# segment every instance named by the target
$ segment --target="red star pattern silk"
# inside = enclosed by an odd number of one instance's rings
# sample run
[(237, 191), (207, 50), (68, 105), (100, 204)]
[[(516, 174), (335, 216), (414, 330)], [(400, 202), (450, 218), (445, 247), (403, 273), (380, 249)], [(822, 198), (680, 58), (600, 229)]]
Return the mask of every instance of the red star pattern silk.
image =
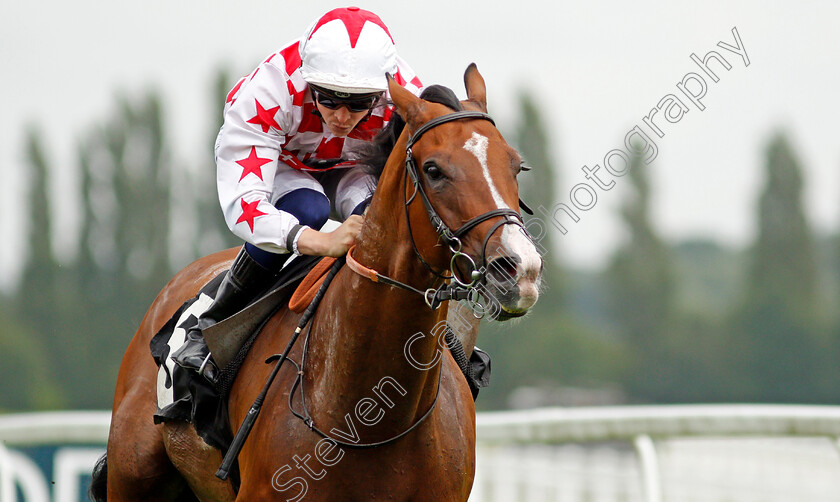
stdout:
[(250, 203), (246, 202), (243, 198), (241, 201), (242, 214), (238, 219), (236, 223), (247, 222), (253, 234), (254, 228), (254, 222), (255, 218), (268, 214), (257, 209), (260, 202), (259, 199)]
[(238, 92), (243, 83), (247, 80), (243, 76), (237, 83), (228, 94), (226, 98), (226, 103), (233, 103), (235, 100), (235, 96)]
[(264, 133), (267, 133), (271, 127), (273, 127), (280, 131), (282, 130), (274, 118), (280, 107), (279, 105), (273, 108), (266, 109), (261, 105), (257, 99), (255, 99), (256, 107), (256, 115), (245, 122), (249, 123), (259, 125)]
[(320, 158), (325, 159), (336, 159), (340, 158), (344, 144), (344, 138), (334, 137), (328, 140), (323, 139), (317, 150)]
[[(356, 158), (365, 146), (392, 118), (391, 106), (376, 107), (365, 122), (360, 123), (346, 138), (334, 137), (318, 115), (308, 85), (301, 75), (300, 40), (295, 40), (269, 56), (250, 74), (237, 81), (225, 99), (225, 126), (220, 130), (215, 149), (217, 164), (217, 191), (226, 222), (238, 238), (271, 252), (286, 253), (288, 235), (300, 221), (289, 212), (277, 209), (271, 202), (273, 193), (312, 186), (310, 181), (304, 182), (295, 171), (324, 171), (321, 160)], [(357, 49), (367, 34), (382, 29), (375, 18), (342, 23), (341, 18), (357, 18), (352, 9), (340, 9), (330, 27), (342, 38), (346, 28), (350, 38), (357, 39)], [(397, 70), (393, 76), (415, 95), (419, 94), (421, 85), (413, 70), (397, 56)], [(344, 163), (326, 169), (355, 169), (352, 164)], [(344, 39), (345, 48), (349, 46), (349, 39)]]
[[(337, 19), (341, 20), (347, 30), (350, 39), (351, 47), (355, 48), (361, 32), (366, 22), (371, 22), (379, 26), (386, 32), (393, 43), (393, 38), (388, 29), (381, 19), (373, 13), (365, 11), (361, 11), (357, 8), (340, 8), (329, 12), (321, 18), (316, 26), (312, 31), (312, 35), (317, 31), (319, 27), (329, 22)], [(348, 18), (342, 15), (348, 10), (359, 11), (361, 15)]]
[(264, 181), (262, 174), (261, 167), (267, 163), (271, 162), (271, 159), (258, 157), (257, 155), (255, 146), (251, 146), (251, 150), (249, 156), (243, 159), (235, 161), (238, 164), (244, 168), (239, 181), (241, 181), (249, 174), (254, 174)]

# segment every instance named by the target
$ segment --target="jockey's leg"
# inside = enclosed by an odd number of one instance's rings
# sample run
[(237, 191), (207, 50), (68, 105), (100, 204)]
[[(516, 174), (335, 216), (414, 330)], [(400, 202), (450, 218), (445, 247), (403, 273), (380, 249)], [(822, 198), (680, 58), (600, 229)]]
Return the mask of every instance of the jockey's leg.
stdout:
[(372, 196), (376, 183), (375, 177), (360, 168), (350, 168), (352, 169), (337, 170), (330, 172), (327, 177), (321, 179), (325, 192), (334, 203), (333, 212), (340, 221), (345, 221), (351, 214), (362, 214)]
[(171, 355), (175, 362), (184, 368), (196, 370), (215, 384), (218, 380), (219, 372), (214, 361), (209, 357), (210, 353), (201, 331), (206, 328), (234, 314), (244, 307), (258, 294), (265, 290), (274, 277), (273, 273), (256, 262), (243, 247), (234, 260), (219, 287), (213, 302), (199, 318), (197, 324), (187, 332), (185, 343)]
[[(188, 331), (185, 344), (172, 355), (176, 363), (185, 368), (198, 369), (200, 373), (213, 383), (218, 381), (219, 369), (211, 357), (201, 331), (235, 314), (252, 302), (274, 282), (276, 275), (291, 255), (291, 253), (278, 254), (265, 251), (247, 243), (237, 256), (219, 287), (213, 302), (200, 317), (196, 326)], [(325, 195), (315, 190), (303, 188), (290, 192), (279, 199), (275, 206), (279, 209), (290, 213), (298, 219), (301, 224), (318, 230), (325, 224), (329, 216), (329, 202)]]

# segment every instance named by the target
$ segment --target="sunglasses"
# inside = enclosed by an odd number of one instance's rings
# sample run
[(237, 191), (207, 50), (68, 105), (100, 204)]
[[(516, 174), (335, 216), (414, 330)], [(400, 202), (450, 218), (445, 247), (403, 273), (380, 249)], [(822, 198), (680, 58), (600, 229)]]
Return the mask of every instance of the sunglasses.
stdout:
[(370, 111), (374, 106), (380, 97), (380, 93), (370, 95), (366, 95), (358, 97), (342, 98), (328, 94), (320, 90), (312, 88), (313, 95), (316, 102), (322, 106), (331, 110), (335, 110), (345, 105), (351, 112), (356, 113), (366, 111)]

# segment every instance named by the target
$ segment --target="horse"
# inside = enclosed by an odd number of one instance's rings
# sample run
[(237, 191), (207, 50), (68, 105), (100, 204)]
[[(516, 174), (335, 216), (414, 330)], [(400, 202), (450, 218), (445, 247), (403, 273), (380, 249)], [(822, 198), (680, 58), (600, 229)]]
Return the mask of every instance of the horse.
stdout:
[[(486, 112), (486, 83), (473, 63), (463, 75), (468, 99), (448, 105), (422, 100), (389, 78), (389, 89), (396, 111), (406, 124), (383, 167), (356, 246), (347, 254), (348, 266), (339, 269), (307, 327), (305, 342), (295, 344), (268, 391), (264, 407), (238, 457), (239, 487), (213, 476), (222, 460), (220, 451), (205, 444), (188, 422), (155, 423), (157, 366), (149, 355), (149, 340), (203, 285), (228, 268), (237, 250), (231, 249), (199, 259), (179, 272), (156, 297), (129, 345), (118, 373), (107, 451), (100, 474), (110, 501), (192, 500), (209, 501), (255, 500), (360, 501), (467, 501), (473, 483), (475, 467), (475, 406), (468, 385), (441, 338), (447, 308), (430, 309), (446, 299), (447, 284), (463, 285), (475, 303), (470, 285), (483, 284), (483, 297), (492, 297), (499, 307), (494, 315), (501, 320), (524, 315), (538, 299), (543, 261), (521, 224), (517, 177), (523, 163), (517, 151), (508, 145)], [(266, 361), (285, 347), (301, 315), (282, 308), (266, 322), (243, 363), (229, 395), (229, 424), (241, 424), (273, 368)]]

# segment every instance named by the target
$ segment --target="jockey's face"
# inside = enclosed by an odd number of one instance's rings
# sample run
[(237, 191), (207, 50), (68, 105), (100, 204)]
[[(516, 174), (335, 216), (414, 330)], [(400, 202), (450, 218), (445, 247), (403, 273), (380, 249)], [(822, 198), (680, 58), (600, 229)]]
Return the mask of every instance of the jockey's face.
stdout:
[(368, 111), (351, 112), (348, 106), (340, 106), (334, 109), (327, 108), (320, 103), (316, 103), (317, 108), (321, 115), (323, 121), (327, 126), (333, 135), (340, 137), (347, 136), (368, 113)]

